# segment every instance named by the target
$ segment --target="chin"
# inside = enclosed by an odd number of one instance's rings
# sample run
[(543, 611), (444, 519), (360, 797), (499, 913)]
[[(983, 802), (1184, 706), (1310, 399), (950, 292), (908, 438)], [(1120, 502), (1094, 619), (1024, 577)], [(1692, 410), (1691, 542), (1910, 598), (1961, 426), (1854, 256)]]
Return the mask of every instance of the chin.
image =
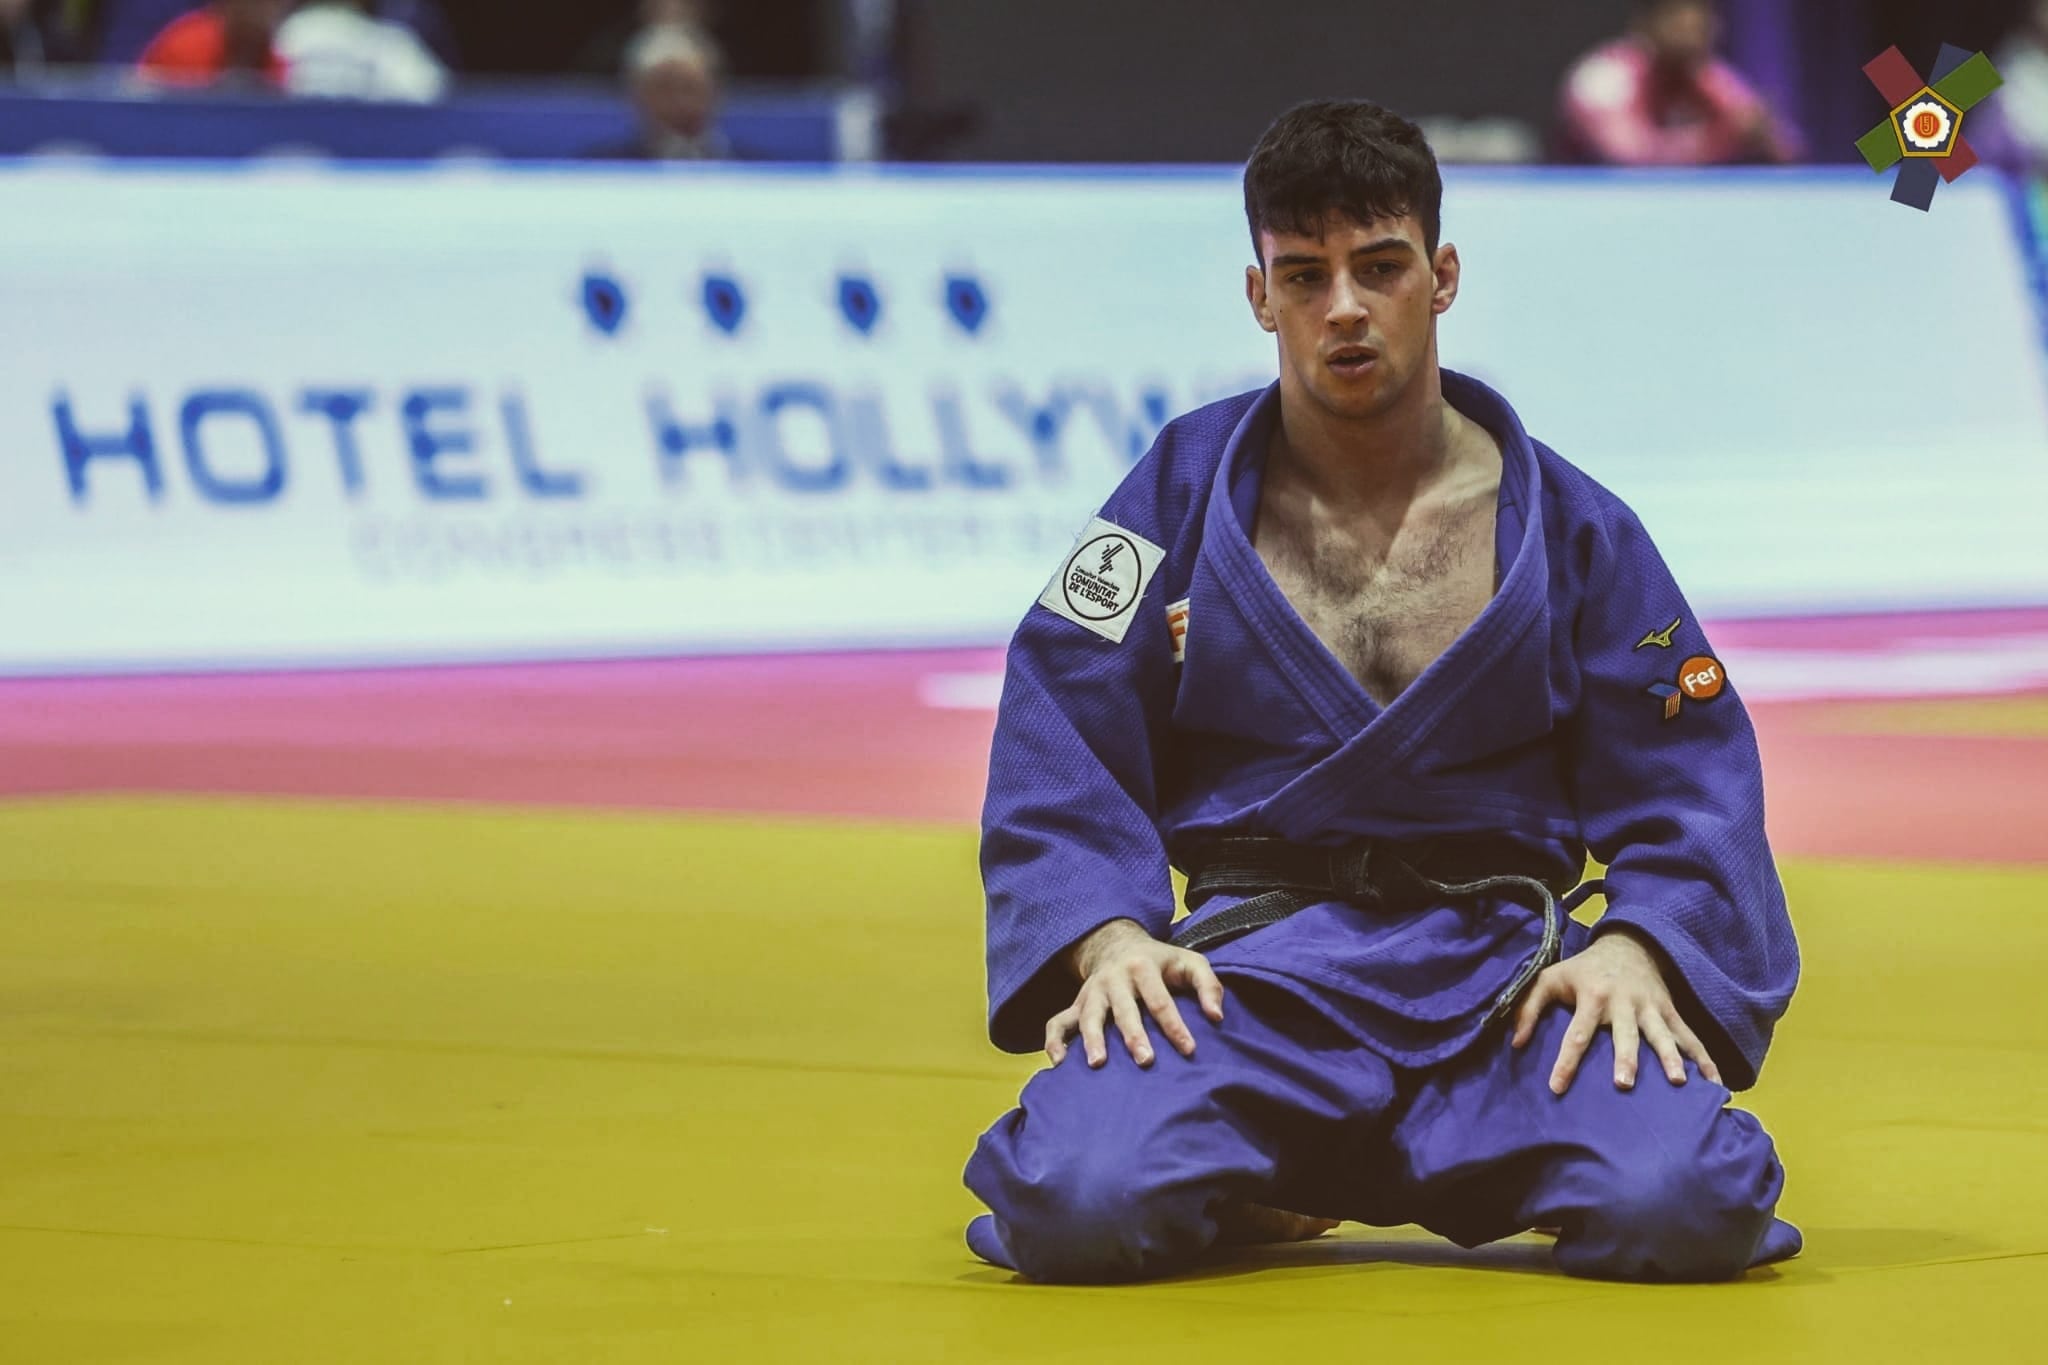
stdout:
[(1386, 409), (1392, 401), (1393, 393), (1383, 376), (1375, 376), (1362, 382), (1335, 384), (1325, 383), (1317, 385), (1313, 391), (1320, 404), (1333, 414), (1349, 418), (1361, 418), (1373, 416)]

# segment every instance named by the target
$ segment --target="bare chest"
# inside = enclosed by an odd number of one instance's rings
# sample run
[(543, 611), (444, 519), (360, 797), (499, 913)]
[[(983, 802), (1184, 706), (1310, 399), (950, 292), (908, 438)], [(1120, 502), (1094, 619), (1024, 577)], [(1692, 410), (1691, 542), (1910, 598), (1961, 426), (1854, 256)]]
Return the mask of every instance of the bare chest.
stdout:
[(1254, 546), (1297, 613), (1379, 705), (1389, 705), (1474, 622), (1496, 591), (1495, 516), (1497, 487), (1410, 519), (1390, 536), (1370, 528), (1306, 524), (1261, 514)]

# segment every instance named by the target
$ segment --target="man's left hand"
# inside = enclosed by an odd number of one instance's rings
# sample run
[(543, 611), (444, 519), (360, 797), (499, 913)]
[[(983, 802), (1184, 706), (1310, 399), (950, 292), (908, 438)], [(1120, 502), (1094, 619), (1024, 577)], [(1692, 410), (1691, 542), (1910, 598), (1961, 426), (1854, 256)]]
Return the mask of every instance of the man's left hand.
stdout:
[(1677, 1011), (1656, 959), (1641, 941), (1623, 928), (1600, 935), (1583, 951), (1548, 968), (1539, 975), (1518, 1009), (1512, 1045), (1520, 1049), (1530, 1040), (1543, 1010), (1555, 1002), (1575, 1009), (1548, 1084), (1554, 1094), (1564, 1095), (1599, 1028), (1610, 1027), (1614, 1036), (1615, 1086), (1626, 1090), (1634, 1085), (1640, 1041), (1648, 1040), (1673, 1085), (1686, 1083), (1682, 1057), (1691, 1057), (1708, 1080), (1718, 1083), (1722, 1079), (1710, 1055)]

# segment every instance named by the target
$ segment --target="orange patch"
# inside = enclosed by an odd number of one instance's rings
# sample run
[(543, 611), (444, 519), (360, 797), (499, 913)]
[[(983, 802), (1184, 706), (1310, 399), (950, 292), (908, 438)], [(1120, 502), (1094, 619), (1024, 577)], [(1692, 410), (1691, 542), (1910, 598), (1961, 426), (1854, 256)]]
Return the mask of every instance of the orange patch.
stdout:
[(1700, 701), (1711, 699), (1719, 695), (1726, 683), (1725, 669), (1718, 660), (1711, 656), (1701, 655), (1688, 658), (1681, 667), (1677, 683), (1688, 698)]

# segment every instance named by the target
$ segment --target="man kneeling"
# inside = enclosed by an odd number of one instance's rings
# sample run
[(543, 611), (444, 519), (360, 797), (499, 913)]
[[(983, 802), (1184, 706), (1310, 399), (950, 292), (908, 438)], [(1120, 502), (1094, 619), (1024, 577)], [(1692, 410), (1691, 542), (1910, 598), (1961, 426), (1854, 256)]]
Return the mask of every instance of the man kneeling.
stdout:
[[(1289, 111), (1266, 132), (1245, 168), (1245, 202), (1257, 260), (1244, 277), (1252, 315), (1278, 341), (1279, 381), (1171, 421), (1086, 529), (1011, 641), (983, 822), (991, 1039), (1014, 1053), (1044, 1046), (1052, 1062), (978, 1143), (964, 1178), (992, 1211), (967, 1229), (975, 1253), (1041, 1281), (1113, 1281), (1172, 1273), (1226, 1242), (1314, 1236), (1340, 1220), (1421, 1225), (1468, 1247), (1535, 1227), (1556, 1230), (1556, 1262), (1570, 1274), (1629, 1279), (1719, 1279), (1799, 1251), (1799, 1232), (1773, 1216), (1783, 1177), (1769, 1136), (1727, 1097), (1751, 1084), (1798, 977), (1797, 947), (1764, 831), (1760, 758), (1746, 711), (1642, 524), (1619, 498), (1530, 436), (1500, 394), (1439, 366), (1435, 325), (1459, 292), (1460, 256), (1438, 237), (1442, 180), (1416, 127), (1369, 102), (1315, 102)], [(1606, 912), (1591, 931), (1567, 917), (1588, 850), (1605, 865)], [(1189, 915), (1177, 925), (1169, 864), (1188, 874)]]

